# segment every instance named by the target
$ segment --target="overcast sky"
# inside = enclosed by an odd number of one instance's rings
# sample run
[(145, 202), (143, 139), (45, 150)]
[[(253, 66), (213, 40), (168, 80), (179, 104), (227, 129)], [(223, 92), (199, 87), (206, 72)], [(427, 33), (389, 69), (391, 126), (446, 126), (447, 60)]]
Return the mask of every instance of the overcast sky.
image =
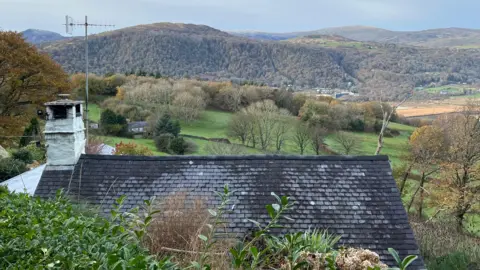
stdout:
[[(182, 22), (208, 25), (223, 30), (253, 30), (273, 32), (282, 32), (312, 30), (329, 27), (352, 25), (365, 25), (397, 30), (418, 30), (449, 27), (480, 28), (480, 0), (0, 0), (0, 29), (22, 31), (29, 28), (49, 30), (63, 34), (65, 30), (63, 24), (67, 14), (80, 23), (87, 14), (91, 23), (115, 24), (117, 29), (134, 25), (161, 22)], [(78, 28), (74, 34), (79, 35), (82, 30)], [(100, 32), (106, 30), (99, 27)]]

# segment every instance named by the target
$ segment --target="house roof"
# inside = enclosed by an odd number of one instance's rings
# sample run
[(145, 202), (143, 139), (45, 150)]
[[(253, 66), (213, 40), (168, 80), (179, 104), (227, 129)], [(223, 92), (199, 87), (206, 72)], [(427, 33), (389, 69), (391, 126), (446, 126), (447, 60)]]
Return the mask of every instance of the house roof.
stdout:
[(46, 165), (42, 165), (40, 166), (25, 172), (19, 175), (5, 181), (0, 184), (1, 185), (7, 186), (10, 192), (23, 193), (27, 193), (31, 195), (34, 195), (36, 189)]
[(129, 129), (136, 128), (146, 127), (148, 124), (147, 122), (143, 121), (140, 121), (136, 122), (132, 122), (128, 123), (128, 127)]
[[(213, 191), (220, 191), (225, 183), (237, 192), (231, 197), (234, 210), (226, 216), (228, 222), (227, 231), (240, 235), (250, 232), (254, 225), (246, 219), (252, 219), (264, 224), (269, 220), (264, 206), (275, 202), (271, 192), (281, 195), (289, 195), (296, 203), (294, 210), (288, 214), (295, 221), (284, 221), (289, 229), (282, 229), (281, 233), (317, 228), (327, 229), (332, 233), (342, 235), (341, 244), (371, 249), (379, 254), (384, 262), (392, 266), (395, 262), (386, 250), (391, 247), (396, 249), (402, 257), (411, 254), (420, 255), (394, 180), (391, 174), (391, 168), (387, 156), (353, 157), (329, 156), (182, 156), (160, 157), (104, 156), (82, 155), (76, 165), (71, 167), (47, 167), (43, 175), (35, 194), (41, 197), (50, 197), (55, 195), (56, 190), (63, 188), (70, 194), (101, 206), (105, 212), (110, 211), (115, 199), (126, 194), (125, 209), (133, 208), (153, 196), (164, 198), (177, 192), (186, 192), (192, 196), (199, 196), (206, 199), (212, 206), (219, 202)], [(424, 268), (422, 261), (418, 259), (412, 269)]]

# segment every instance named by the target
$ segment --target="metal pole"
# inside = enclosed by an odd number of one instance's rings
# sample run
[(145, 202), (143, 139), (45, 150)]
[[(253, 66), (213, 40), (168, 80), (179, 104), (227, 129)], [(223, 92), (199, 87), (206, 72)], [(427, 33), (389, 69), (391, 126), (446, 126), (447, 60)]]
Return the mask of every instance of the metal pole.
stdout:
[(85, 16), (85, 51), (86, 71), (86, 84), (85, 88), (86, 92), (85, 103), (86, 109), (85, 107), (86, 114), (85, 118), (86, 122), (86, 146), (85, 144), (86, 148), (88, 144), (89, 116), (88, 104), (89, 94), (89, 82), (88, 78), (89, 74), (89, 70), (88, 49), (88, 23), (87, 16)]

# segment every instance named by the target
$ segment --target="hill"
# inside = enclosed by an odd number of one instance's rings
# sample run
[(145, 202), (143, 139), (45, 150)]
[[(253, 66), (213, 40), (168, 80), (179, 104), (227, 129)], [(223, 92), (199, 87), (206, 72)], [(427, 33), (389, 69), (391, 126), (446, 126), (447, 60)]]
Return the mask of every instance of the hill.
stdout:
[(433, 29), (418, 31), (394, 31), (378, 28), (366, 26), (348, 26), (344, 27), (338, 27), (321, 29), (313, 31), (286, 33), (265, 33), (257, 34), (254, 32), (232, 32), (232, 34), (245, 37), (267, 40), (281, 40), (319, 34), (324, 35), (339, 35), (351, 39), (359, 41), (368, 41), (386, 43), (392, 43), (430, 47), (443, 47), (480, 48), (480, 30), (476, 29), (452, 28)]
[(67, 37), (65, 37), (57, 33), (49, 31), (44, 30), (32, 29), (28, 29), (22, 32), (21, 32), (27, 42), (34, 44), (39, 44), (44, 42), (48, 42), (62, 40), (67, 39)]
[[(315, 87), (346, 88), (350, 82), (362, 91), (382, 88), (389, 89), (389, 96), (394, 99), (397, 93), (415, 87), (429, 84), (470, 83), (480, 82), (480, 66), (476, 64), (480, 61), (480, 50), (436, 49), (370, 42), (360, 42), (332, 35), (315, 35), (287, 41), (260, 41), (234, 36), (207, 26), (186, 24), (159, 23), (161, 24), (142, 25), (93, 35), (89, 38), (91, 66), (92, 72), (103, 74), (109, 72), (125, 72), (138, 70), (176, 77), (189, 76), (219, 80), (251, 80), (275, 86), (290, 84), (300, 87)], [(69, 72), (80, 72), (84, 70), (83, 40), (79, 38), (42, 44), (41, 49), (47, 52)]]

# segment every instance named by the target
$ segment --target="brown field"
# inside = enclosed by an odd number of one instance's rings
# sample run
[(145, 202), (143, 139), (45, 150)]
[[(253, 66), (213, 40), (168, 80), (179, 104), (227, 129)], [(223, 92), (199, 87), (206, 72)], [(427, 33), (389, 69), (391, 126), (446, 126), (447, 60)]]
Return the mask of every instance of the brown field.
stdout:
[(407, 102), (397, 109), (397, 113), (406, 117), (413, 117), (433, 115), (453, 112), (461, 110), (462, 106), (468, 103), (473, 97), (451, 97), (453, 98), (442, 100), (420, 101), (413, 101)]

